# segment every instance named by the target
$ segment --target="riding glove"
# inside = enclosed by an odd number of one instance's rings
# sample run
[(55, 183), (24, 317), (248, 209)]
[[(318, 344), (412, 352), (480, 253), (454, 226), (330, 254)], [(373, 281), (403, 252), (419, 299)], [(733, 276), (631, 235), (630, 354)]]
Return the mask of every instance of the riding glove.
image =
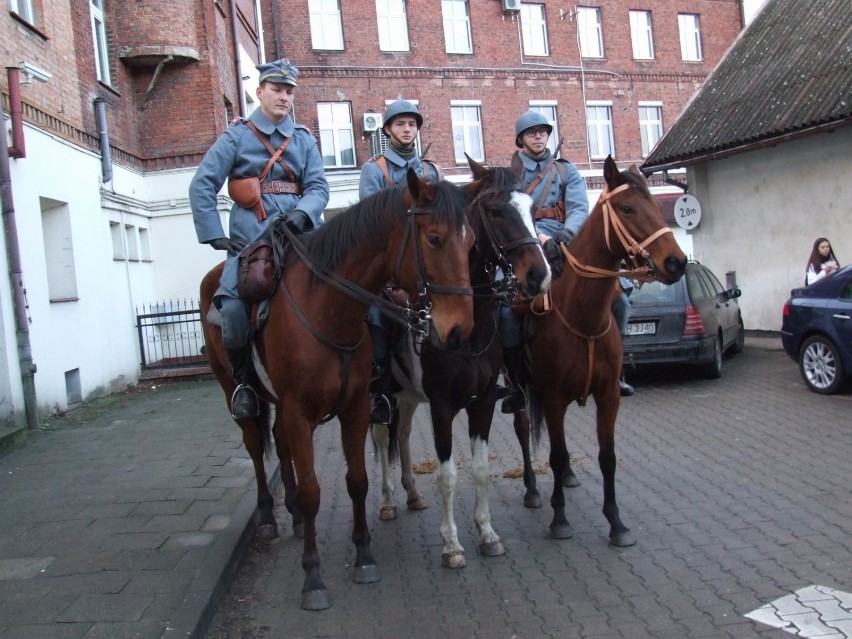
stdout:
[(245, 241), (233, 238), (226, 238), (224, 237), (215, 239), (209, 242), (210, 246), (216, 250), (224, 250), (236, 254), (240, 253), (247, 243)]
[(293, 234), (298, 235), (305, 231), (308, 227), (310, 223), (308, 216), (302, 211), (295, 210), (275, 217), (272, 222), (272, 231), (274, 235), (283, 235), (282, 225), (285, 225)]
[(567, 229), (559, 229), (543, 244), (542, 249), (551, 269), (553, 277), (559, 277), (564, 267), (565, 257), (559, 245), (563, 243), (567, 246), (573, 239), (574, 233)]

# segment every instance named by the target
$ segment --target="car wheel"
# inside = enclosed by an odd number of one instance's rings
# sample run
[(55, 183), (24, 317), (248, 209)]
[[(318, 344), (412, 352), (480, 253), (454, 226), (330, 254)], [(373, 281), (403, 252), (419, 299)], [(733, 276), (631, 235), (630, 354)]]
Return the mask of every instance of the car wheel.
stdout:
[(715, 343), (715, 349), (712, 361), (704, 366), (704, 375), (709, 379), (718, 379), (721, 377), (722, 367), (722, 340), (721, 336), (717, 336)]
[(799, 365), (802, 378), (811, 390), (820, 394), (833, 394), (840, 390), (845, 383), (843, 365), (836, 348), (832, 342), (823, 336), (817, 334), (807, 339), (800, 350), (799, 359)]
[(730, 348), (730, 352), (733, 354), (741, 353), (744, 347), (745, 337), (744, 329), (744, 325), (741, 314), (738, 319), (738, 333), (737, 337), (734, 342)]

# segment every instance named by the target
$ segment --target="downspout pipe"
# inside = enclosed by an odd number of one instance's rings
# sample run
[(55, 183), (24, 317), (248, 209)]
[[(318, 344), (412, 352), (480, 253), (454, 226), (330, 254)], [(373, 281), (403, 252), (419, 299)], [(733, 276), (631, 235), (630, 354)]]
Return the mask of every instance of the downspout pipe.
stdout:
[(99, 134), (101, 151), (102, 177), (102, 182), (105, 184), (111, 182), (113, 178), (113, 173), (110, 148), (107, 122), (105, 106), (105, 99), (98, 97), (93, 100)]
[(29, 321), (27, 315), (27, 306), (22, 276), (21, 259), (13, 200), (9, 150), (8, 146), (5, 121), (5, 114), (3, 114), (3, 121), (0, 127), (0, 198), (5, 236), (16, 331), (27, 427), (31, 430), (38, 429), (38, 416), (34, 378), (37, 368), (32, 359), (32, 353), (29, 335)]
[(235, 0), (229, 0), (229, 9), (231, 16), (231, 32), (233, 43), (234, 69), (236, 78), (237, 100), (239, 115), (241, 118), (245, 117), (244, 98), (244, 93), (242, 77), (242, 73), (240, 65), (240, 59), (237, 22), (237, 16)]
[(12, 126), (12, 144), (8, 149), (9, 156), (16, 159), (22, 159), (26, 157), (25, 141), (23, 129), (23, 122), (22, 103), (20, 87), (20, 69), (17, 67), (7, 67), (7, 73), (9, 92), (10, 111)]

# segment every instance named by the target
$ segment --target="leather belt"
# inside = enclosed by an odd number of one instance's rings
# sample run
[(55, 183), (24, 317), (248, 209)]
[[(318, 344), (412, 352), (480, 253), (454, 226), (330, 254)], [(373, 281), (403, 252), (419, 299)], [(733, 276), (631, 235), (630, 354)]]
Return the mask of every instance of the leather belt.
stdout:
[(283, 180), (272, 180), (274, 181), (260, 183), (261, 193), (266, 194), (270, 193), (277, 194), (289, 194), (300, 195), (301, 191), (300, 186), (296, 183)]
[(547, 208), (540, 208), (536, 210), (534, 217), (536, 220), (541, 219), (553, 219), (559, 222), (564, 222), (565, 218), (565, 212), (559, 207), (551, 207)]

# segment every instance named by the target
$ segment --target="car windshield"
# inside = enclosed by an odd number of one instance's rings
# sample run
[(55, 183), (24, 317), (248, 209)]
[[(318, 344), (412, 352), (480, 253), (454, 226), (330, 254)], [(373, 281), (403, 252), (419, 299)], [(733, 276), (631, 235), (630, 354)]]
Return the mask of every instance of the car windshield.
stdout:
[(680, 298), (679, 291), (682, 289), (679, 283), (667, 285), (656, 281), (645, 284), (640, 289), (634, 289), (629, 299), (632, 305), (637, 306), (653, 306), (671, 304), (680, 304)]

